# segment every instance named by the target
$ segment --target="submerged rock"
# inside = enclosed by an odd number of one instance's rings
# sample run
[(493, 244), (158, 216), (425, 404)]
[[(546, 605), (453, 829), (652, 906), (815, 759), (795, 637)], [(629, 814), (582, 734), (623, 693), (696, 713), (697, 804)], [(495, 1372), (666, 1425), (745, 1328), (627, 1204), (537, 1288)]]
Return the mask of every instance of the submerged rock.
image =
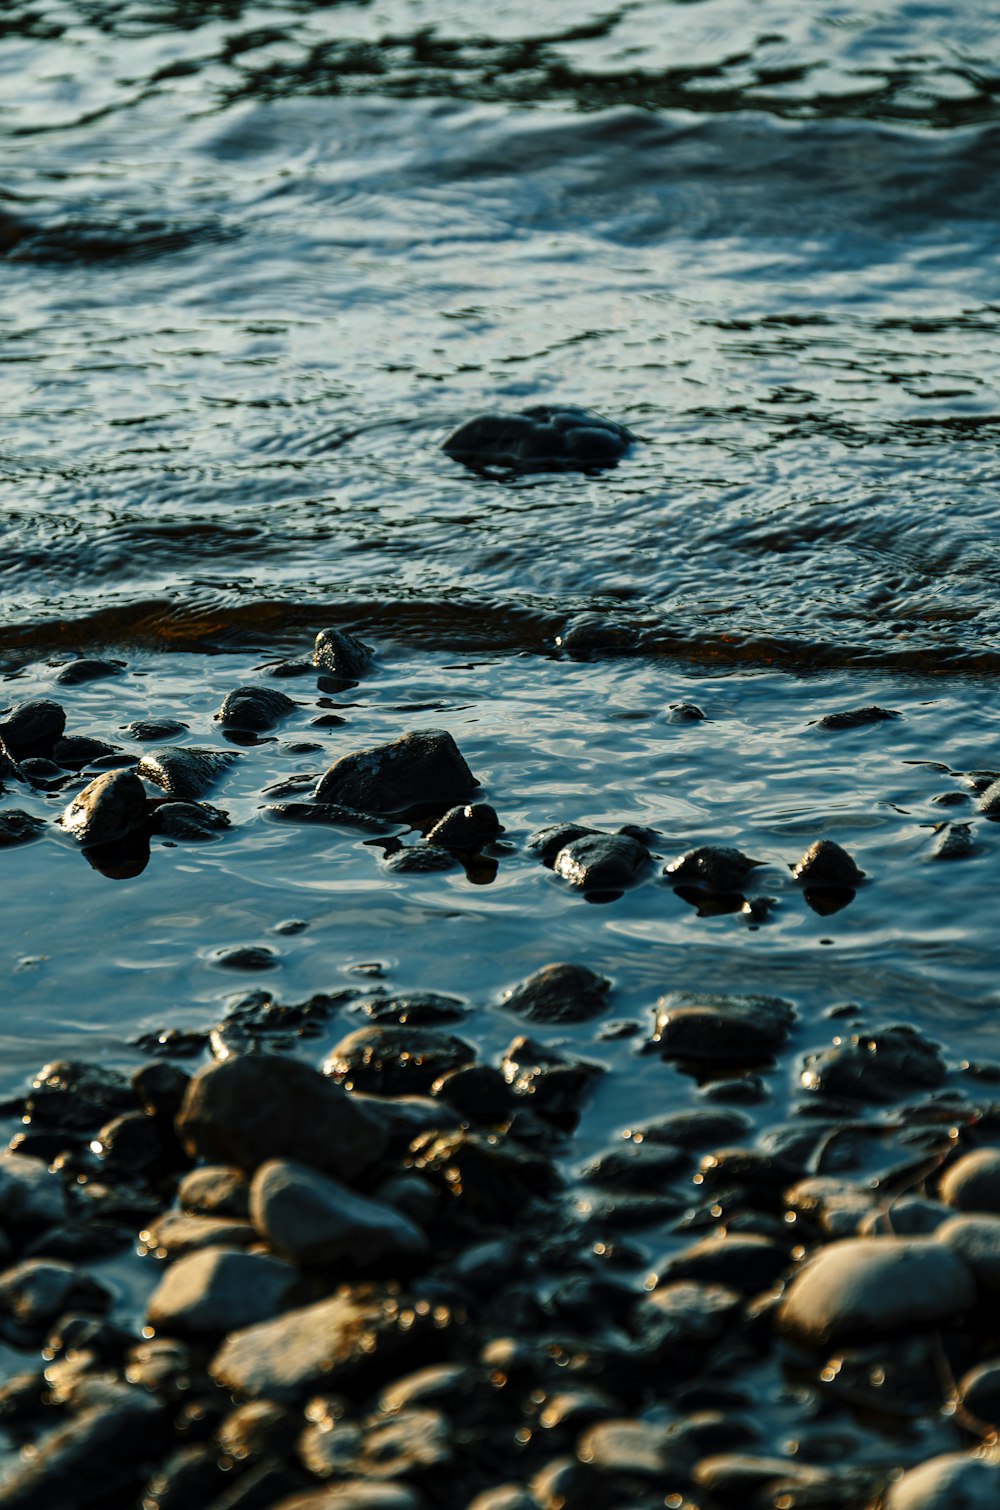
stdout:
[(907, 1327), (914, 1329), (942, 1322), (969, 1309), (976, 1301), (976, 1284), (969, 1266), (946, 1245), (933, 1239), (880, 1237), (851, 1239), (834, 1242), (814, 1256), (792, 1280), (777, 1313), (778, 1326), (800, 1343), (817, 1348), (860, 1340)]
[(123, 727), (123, 731), (135, 740), (145, 742), (153, 742), (177, 737), (188, 729), (188, 725), (178, 720), (167, 718), (162, 719), (138, 720)]
[(168, 801), (160, 804), (153, 813), (152, 826), (154, 831), (162, 836), (179, 840), (212, 840), (231, 825), (227, 813), (206, 803)]
[(851, 856), (836, 841), (822, 839), (813, 842), (792, 869), (794, 877), (804, 884), (822, 888), (854, 888), (864, 877), (865, 873), (859, 869)]
[(80, 685), (97, 680), (120, 676), (126, 668), (124, 662), (87, 658), (82, 658), (66, 663), (56, 675), (55, 680), (59, 685)]
[(374, 652), (372, 648), (347, 632), (334, 628), (319, 631), (315, 641), (313, 661), (314, 665), (332, 675), (351, 680), (359, 679), (372, 665)]
[(17, 704), (8, 710), (0, 720), (0, 739), (3, 747), (14, 761), (38, 755), (47, 756), (65, 731), (66, 713), (59, 704), (47, 699), (38, 699)]
[(148, 823), (148, 806), (144, 787), (138, 775), (128, 770), (112, 770), (98, 777), (84, 788), (65, 809), (62, 818), (62, 826), (85, 846), (98, 846), (114, 843), (146, 827)]
[(502, 1003), (505, 1008), (533, 1021), (552, 1023), (570, 1023), (587, 1021), (600, 1015), (606, 1010), (610, 981), (585, 966), (567, 963), (557, 963), (543, 967), (506, 992)]
[(978, 847), (974, 838), (971, 823), (953, 823), (944, 825), (936, 831), (934, 844), (931, 853), (931, 858), (938, 860), (952, 860), (968, 858), (975, 853)]
[(419, 874), (441, 872), (458, 868), (458, 861), (450, 850), (427, 844), (399, 848), (386, 856), (383, 862), (384, 868), (390, 872)]
[(831, 1048), (806, 1054), (800, 1080), (804, 1089), (827, 1096), (880, 1102), (892, 1100), (920, 1089), (930, 1089), (942, 1084), (948, 1070), (938, 1048), (910, 1025), (897, 1025), (837, 1038)]
[(896, 710), (884, 709), (876, 705), (869, 705), (863, 707), (824, 715), (814, 722), (814, 726), (824, 730), (837, 730), (854, 729), (900, 718), (902, 715)]
[(537, 405), (516, 413), (479, 415), (464, 423), (443, 442), (442, 449), (451, 457), (476, 470), (486, 467), (522, 470), (582, 470), (613, 465), (624, 455), (635, 438), (624, 426), (575, 406)]
[(634, 650), (638, 643), (638, 632), (631, 626), (597, 613), (586, 613), (577, 616), (569, 622), (556, 638), (556, 645), (571, 655), (584, 656), (596, 653), (622, 653)]
[(263, 811), (271, 821), (299, 824), (354, 828), (376, 834), (386, 834), (394, 825), (384, 817), (332, 802), (290, 801), (264, 806)]
[(321, 777), (314, 794), (316, 802), (330, 802), (379, 813), (399, 811), (418, 804), (455, 804), (479, 785), (462, 756), (451, 734), (441, 730), (422, 730), (408, 733), (389, 743), (343, 756)]
[(46, 825), (44, 820), (19, 809), (0, 810), (0, 848), (12, 847), (30, 842), (39, 837)]
[(296, 1159), (349, 1180), (378, 1160), (388, 1144), (388, 1134), (381, 1120), (332, 1082), (303, 1063), (275, 1055), (254, 1054), (203, 1067), (189, 1083), (177, 1122), (177, 1134), (191, 1153), (212, 1162), (232, 1164), (248, 1171), (275, 1157)]
[(459, 998), (430, 991), (416, 991), (398, 995), (376, 996), (358, 1003), (358, 1009), (376, 1025), (391, 1024), (400, 1026), (433, 1027), (458, 1021), (469, 1014), (468, 1004)]
[(52, 749), (52, 759), (58, 764), (68, 769), (79, 770), (98, 761), (107, 761), (115, 758), (119, 763), (127, 762), (130, 758), (117, 747), (103, 740), (84, 736), (64, 736), (57, 741)]
[(995, 780), (980, 793), (978, 804), (978, 809), (985, 816), (992, 819), (1000, 817), (1000, 779)]
[(224, 728), (242, 732), (260, 733), (271, 728), (284, 717), (293, 712), (297, 705), (290, 697), (276, 689), (256, 686), (242, 686), (227, 694), (215, 718)]
[(164, 789), (169, 797), (182, 801), (196, 801), (210, 790), (239, 757), (235, 752), (192, 747), (166, 747), (152, 751), (143, 757), (138, 766), (138, 775)]
[(717, 846), (701, 846), (668, 863), (662, 874), (673, 884), (691, 884), (701, 886), (711, 891), (726, 892), (739, 891), (746, 882), (752, 871), (763, 863), (751, 859), (736, 848)]
[(587, 891), (618, 891), (631, 884), (650, 859), (648, 848), (635, 839), (624, 835), (595, 834), (578, 838), (561, 849), (555, 857), (554, 871), (571, 884)]
[(429, 1252), (424, 1233), (399, 1210), (351, 1190), (329, 1176), (290, 1160), (273, 1160), (261, 1166), (253, 1178), (250, 1196), (251, 1217), (258, 1231), (276, 1251), (306, 1265), (348, 1265), (351, 1270), (366, 1274), (372, 1266), (397, 1264), (409, 1267)]
[(497, 838), (503, 831), (496, 812), (488, 803), (452, 807), (425, 835), (428, 844), (463, 850), (468, 849), (477, 849)]
[(537, 855), (544, 862), (552, 862), (561, 850), (580, 838), (597, 834), (598, 830), (574, 823), (561, 823), (544, 827), (532, 833), (527, 841), (526, 848)]
[(796, 1014), (791, 1004), (778, 998), (762, 996), (732, 996), (672, 991), (657, 1002), (652, 1042), (666, 1057), (688, 1059), (752, 1063), (769, 1057), (786, 1040)]

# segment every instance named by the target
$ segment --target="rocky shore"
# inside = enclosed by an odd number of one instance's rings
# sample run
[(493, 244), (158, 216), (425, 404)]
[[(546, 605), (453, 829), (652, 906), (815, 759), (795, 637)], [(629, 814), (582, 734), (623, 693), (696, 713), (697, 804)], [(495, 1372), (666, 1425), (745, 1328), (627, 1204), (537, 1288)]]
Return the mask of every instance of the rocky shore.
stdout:
[[(776, 992), (698, 989), (666, 981), (631, 1018), (619, 1012), (618, 984), (580, 953), (494, 987), (494, 1009), (518, 1029), (500, 1053), (482, 1043), (472, 1002), (451, 988), (398, 990), (373, 975), (293, 1001), (267, 990), (245, 991), (199, 1031), (169, 1023), (135, 1041), (145, 1060), (132, 1074), (81, 1057), (50, 1062), (2, 1110), (18, 1127), (0, 1161), (0, 1338), (6, 1347), (0, 1425), (10, 1446), (0, 1486), (1, 1510), (180, 1510), (615, 1510), (986, 1510), (1000, 1503), (1000, 1070), (907, 1022), (871, 1022), (856, 1003), (839, 1008), (821, 1045), (798, 1046), (804, 1004)], [(348, 749), (322, 770), (293, 776), (261, 793), (265, 822), (311, 831), (342, 830), (375, 849), (384, 874), (415, 877), (450, 871), (479, 885), (507, 864), (537, 867), (575, 908), (654, 888), (706, 917), (760, 929), (778, 906), (833, 918), (879, 884), (844, 846), (828, 836), (789, 848), (783, 870), (722, 838), (677, 849), (647, 824), (550, 823), (512, 840), (503, 790), (483, 787), (450, 729), (421, 727)], [(336, 628), (319, 634), (312, 659), (273, 664), (266, 680), (232, 689), (217, 710), (221, 747), (186, 743), (183, 721), (149, 717), (107, 738), (68, 732), (65, 708), (52, 697), (14, 703), (0, 718), (4, 866), (14, 878), (21, 846), (49, 835), (112, 879), (141, 876), (156, 846), (228, 842), (227, 780), (302, 703), (273, 683), (345, 696), (376, 664), (374, 649)], [(626, 1088), (615, 1132), (594, 1155), (579, 1155), (606, 1075), (599, 1046), (616, 1043), (696, 1086), (695, 1101), (630, 1120)], [(980, 769), (959, 790), (976, 815), (935, 835), (936, 858), (967, 858), (994, 814), (996, 773)], [(128, 1326), (106, 1264), (129, 1251), (140, 1255), (144, 1314)], [(895, 712), (869, 705), (820, 720), (823, 736), (889, 722)], [(73, 660), (56, 677), (70, 689), (121, 675), (119, 661)], [(248, 944), (218, 961), (231, 970), (269, 969), (268, 947)], [(767, 1108), (779, 1071), (792, 1074), (787, 1114)], [(698, 726), (701, 708), (677, 704), (676, 727)], [(326, 711), (314, 723), (336, 729), (342, 714)]]

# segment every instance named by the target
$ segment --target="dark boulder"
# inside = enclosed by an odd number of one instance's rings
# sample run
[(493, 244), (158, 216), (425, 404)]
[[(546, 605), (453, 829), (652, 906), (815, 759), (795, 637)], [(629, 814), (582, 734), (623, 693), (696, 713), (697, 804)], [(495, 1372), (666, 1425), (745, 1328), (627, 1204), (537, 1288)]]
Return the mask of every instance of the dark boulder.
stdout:
[(533, 1021), (553, 1023), (583, 1022), (604, 1014), (611, 982), (583, 965), (560, 963), (544, 966), (505, 993), (503, 1007)]
[(408, 733), (389, 743), (342, 756), (321, 778), (314, 792), (315, 801), (341, 804), (351, 808), (381, 813), (400, 811), (419, 804), (456, 804), (479, 785), (461, 754), (451, 734), (441, 730), (422, 730)]
[(737, 892), (744, 886), (753, 870), (763, 863), (751, 859), (735, 848), (719, 846), (701, 846), (668, 863), (662, 874), (673, 884), (701, 886), (710, 891), (725, 892)]
[(138, 765), (138, 774), (155, 785), (160, 786), (170, 797), (180, 801), (196, 801), (212, 788), (239, 757), (235, 752), (214, 750), (194, 747), (165, 747), (146, 754)]
[(851, 856), (836, 841), (822, 839), (813, 842), (792, 869), (794, 877), (805, 885), (823, 888), (854, 888), (864, 877), (864, 872), (859, 869)]
[(371, 666), (374, 654), (372, 648), (348, 633), (335, 628), (329, 628), (318, 633), (315, 642), (313, 664), (331, 675), (348, 680), (358, 680)]
[(442, 449), (452, 458), (474, 469), (493, 468), (528, 471), (563, 470), (586, 470), (614, 465), (626, 452), (635, 438), (624, 426), (575, 406), (536, 405), (517, 413), (479, 415), (464, 423), (443, 442)]
[(227, 694), (215, 719), (228, 730), (254, 733), (265, 732), (294, 710), (297, 705), (291, 698), (278, 690), (259, 686), (242, 686)]
[(47, 756), (64, 733), (66, 722), (65, 712), (58, 703), (44, 698), (18, 704), (7, 710), (0, 720), (0, 739), (5, 750), (14, 761), (34, 756)]
[(145, 790), (139, 776), (132, 770), (112, 770), (94, 779), (73, 799), (62, 815), (62, 826), (85, 846), (99, 846), (113, 843), (146, 827), (148, 823), (148, 808)]
[(645, 845), (633, 838), (622, 834), (594, 834), (575, 839), (559, 851), (554, 862), (554, 871), (572, 885), (586, 891), (619, 891), (632, 884), (650, 860), (649, 852)]

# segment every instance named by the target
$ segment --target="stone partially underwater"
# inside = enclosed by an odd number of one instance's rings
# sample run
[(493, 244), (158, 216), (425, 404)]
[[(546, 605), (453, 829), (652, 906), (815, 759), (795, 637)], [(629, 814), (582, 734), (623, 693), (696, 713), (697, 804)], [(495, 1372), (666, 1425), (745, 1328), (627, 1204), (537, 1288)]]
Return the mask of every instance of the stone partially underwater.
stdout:
[(514, 414), (481, 414), (464, 423), (443, 442), (442, 449), (452, 458), (475, 470), (494, 469), (520, 471), (590, 470), (613, 466), (624, 456), (636, 438), (625, 426), (575, 406), (537, 405)]

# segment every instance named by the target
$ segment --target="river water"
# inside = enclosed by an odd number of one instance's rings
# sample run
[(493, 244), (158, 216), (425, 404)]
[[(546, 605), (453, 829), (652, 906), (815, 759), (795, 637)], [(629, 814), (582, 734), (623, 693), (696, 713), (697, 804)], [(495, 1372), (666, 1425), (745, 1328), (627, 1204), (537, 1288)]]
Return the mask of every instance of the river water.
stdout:
[[(663, 990), (759, 990), (787, 996), (800, 1012), (791, 1054), (767, 1082), (763, 1119), (778, 1122), (798, 1090), (802, 1053), (829, 1042), (847, 1002), (864, 1025), (907, 1020), (943, 1044), (955, 1087), (968, 1087), (967, 1062), (1000, 1058), (993, 917), (1000, 831), (976, 815), (974, 789), (999, 762), (995, 678), (1000, 665), (1000, 342), (998, 5), (629, 2), (616, 8), (378, 0), (368, 5), (176, 0), (8, 0), (0, 16), (3, 417), (0, 421), (0, 699), (58, 696), (72, 728), (136, 751), (121, 726), (152, 715), (183, 719), (189, 743), (221, 745), (213, 712), (241, 682), (282, 686), (301, 704), (275, 737), (247, 748), (213, 799), (232, 815), (230, 833), (204, 846), (157, 842), (142, 874), (114, 881), (89, 868), (55, 825), (40, 842), (2, 852), (5, 1088), (56, 1055), (138, 1063), (137, 1034), (209, 1028), (239, 993), (264, 987), (285, 1002), (367, 981), (455, 992), (475, 1006), (470, 1033), (488, 1058), (519, 1028), (499, 1005), (503, 990), (549, 960), (578, 959), (613, 979), (612, 1017), (637, 1025), (635, 1038), (610, 1038), (590, 1023), (555, 1037), (609, 1067), (574, 1150), (582, 1158), (630, 1118), (697, 1103), (695, 1082), (637, 1051)], [(357, 834), (268, 823), (264, 787), (415, 727), (452, 731), (506, 828), (495, 875), (392, 875)], [(609, 905), (589, 905), (523, 851), (530, 830), (557, 820), (653, 826), (660, 862), (700, 843), (734, 844), (768, 864), (754, 890), (776, 899), (767, 919), (701, 915), (657, 874)], [(481, 477), (445, 456), (441, 440), (470, 414), (549, 402), (579, 403), (627, 424), (640, 440), (610, 471)], [(309, 654), (313, 634), (333, 623), (377, 646), (377, 670), (356, 689), (325, 699), (310, 680), (268, 682), (270, 662)], [(869, 876), (850, 905), (826, 917), (809, 908), (789, 868), (815, 837), (838, 839)], [(558, 648), (560, 630), (581, 611), (609, 615), (632, 632), (632, 654), (571, 658)], [(54, 679), (73, 655), (118, 657), (122, 675), (72, 689)], [(816, 718), (874, 702), (903, 716), (854, 730), (817, 730)], [(273, 949), (272, 969), (250, 980), (222, 967), (221, 950), (248, 943)], [(942, 822), (970, 822), (975, 848), (955, 865), (931, 858)], [(53, 818), (85, 777), (0, 800)], [(670, 704), (698, 703), (704, 722), (672, 723)]]

